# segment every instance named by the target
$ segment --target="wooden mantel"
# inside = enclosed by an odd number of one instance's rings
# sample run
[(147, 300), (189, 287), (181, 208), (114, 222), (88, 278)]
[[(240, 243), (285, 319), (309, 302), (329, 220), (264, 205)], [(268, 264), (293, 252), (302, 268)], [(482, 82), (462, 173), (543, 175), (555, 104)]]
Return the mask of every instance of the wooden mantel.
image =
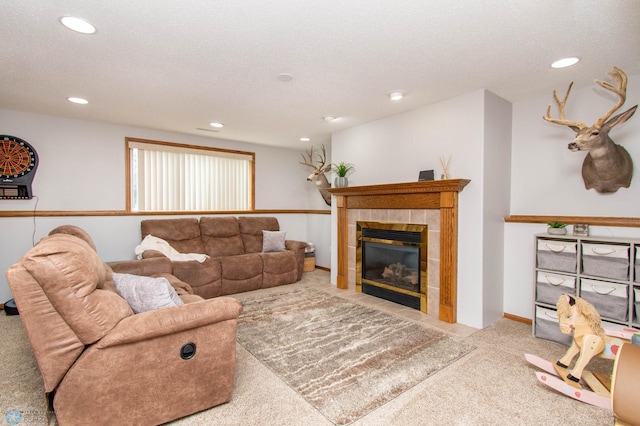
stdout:
[(439, 319), (454, 324), (457, 320), (457, 267), (458, 221), (458, 194), (471, 181), (466, 179), (450, 179), (429, 181), (335, 188), (328, 190), (336, 197), (338, 234), (337, 249), (337, 288), (348, 289), (348, 209), (440, 209), (440, 286)]

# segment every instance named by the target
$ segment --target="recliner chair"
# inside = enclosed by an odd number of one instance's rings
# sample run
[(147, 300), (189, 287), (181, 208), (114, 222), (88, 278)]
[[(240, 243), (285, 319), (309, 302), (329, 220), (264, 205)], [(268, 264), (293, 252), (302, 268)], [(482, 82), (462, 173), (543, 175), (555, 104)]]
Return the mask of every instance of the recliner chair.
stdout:
[(60, 425), (85, 425), (118, 424), (137, 425), (160, 424), (230, 401), (235, 377), (237, 319), (241, 311), (241, 304), (232, 298), (199, 299), (192, 303), (135, 314), (124, 299), (118, 294), (111, 279), (111, 269), (101, 261), (91, 243), (68, 233), (55, 233), (43, 239), (8, 270), (6, 275), (35, 355), (44, 383), (44, 388)]
[(615, 421), (615, 425), (626, 426), (633, 426), (640, 425), (640, 394), (638, 391), (640, 384), (640, 346), (628, 343), (624, 343), (620, 348), (615, 360), (612, 379), (612, 387), (611, 392), (613, 416)]

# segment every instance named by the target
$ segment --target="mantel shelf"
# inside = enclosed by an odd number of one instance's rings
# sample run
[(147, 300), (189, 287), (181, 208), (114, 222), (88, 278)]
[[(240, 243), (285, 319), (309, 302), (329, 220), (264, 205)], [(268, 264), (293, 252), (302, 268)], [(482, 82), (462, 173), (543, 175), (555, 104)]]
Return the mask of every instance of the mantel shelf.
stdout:
[(460, 192), (471, 181), (467, 179), (450, 179), (448, 180), (437, 180), (387, 184), (345, 187), (341, 188), (330, 188), (329, 192), (337, 196), (372, 195), (395, 194), (423, 193), (440, 192)]

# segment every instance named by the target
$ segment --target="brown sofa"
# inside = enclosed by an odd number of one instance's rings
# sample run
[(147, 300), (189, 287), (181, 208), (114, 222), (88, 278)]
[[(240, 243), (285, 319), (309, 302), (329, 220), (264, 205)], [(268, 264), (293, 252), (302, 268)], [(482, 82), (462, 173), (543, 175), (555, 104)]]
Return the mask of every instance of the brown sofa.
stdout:
[[(263, 231), (271, 232), (279, 231), (279, 223), (275, 217), (226, 217), (213, 217), (145, 220), (141, 222), (141, 232), (143, 240), (148, 234), (157, 237), (169, 243), (172, 248), (181, 253), (196, 253), (205, 254), (210, 257), (201, 263), (197, 261), (172, 261), (172, 274), (192, 287), (195, 294), (208, 298), (298, 282), (302, 278), (304, 263), (304, 250), (308, 244), (298, 241), (286, 240), (282, 251), (263, 252)], [(153, 250), (147, 250), (141, 253), (142, 258), (166, 257), (163, 253)]]
[(171, 264), (162, 259), (123, 262), (120, 272), (154, 272), (172, 279), (182, 300), (175, 306), (134, 314), (129, 303), (118, 294), (113, 281), (117, 275), (99, 259), (92, 242), (75, 235), (78, 231), (72, 227), (64, 227), (38, 243), (7, 271), (6, 275), (42, 375), (45, 390), (60, 425), (90, 425), (113, 424), (145, 425), (160, 424), (230, 401), (235, 376), (237, 319), (241, 309), (240, 303), (231, 297), (206, 300), (191, 293), (190, 286), (166, 273)]

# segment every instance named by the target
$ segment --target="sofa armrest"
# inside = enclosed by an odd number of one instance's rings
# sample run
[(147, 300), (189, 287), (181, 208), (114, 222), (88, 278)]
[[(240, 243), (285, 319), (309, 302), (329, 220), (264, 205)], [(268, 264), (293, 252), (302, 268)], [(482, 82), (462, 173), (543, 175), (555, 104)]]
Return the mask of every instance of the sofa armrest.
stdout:
[(294, 251), (302, 249), (304, 251), (308, 244), (305, 242), (298, 241), (292, 240), (286, 240), (285, 242), (285, 246), (287, 250), (292, 250)]
[(191, 329), (228, 320), (237, 319), (242, 309), (242, 305), (235, 299), (228, 297), (221, 297), (173, 307), (155, 310), (133, 315), (122, 320), (106, 335), (94, 345), (99, 349), (142, 341)]
[(117, 273), (124, 273), (136, 275), (150, 276), (156, 274), (172, 274), (172, 261), (168, 258), (163, 256), (161, 257), (154, 257), (138, 260), (132, 260), (112, 262), (108, 263), (112, 270)]
[[(179, 279), (172, 274), (164, 273), (156, 274), (152, 275), (153, 278), (161, 277), (167, 279), (173, 288), (174, 288), (180, 297), (186, 294), (194, 294), (192, 287), (187, 283)], [(197, 300), (201, 300), (201, 298)]]
[(153, 258), (168, 258), (166, 255), (161, 252), (157, 250), (146, 250), (141, 254), (142, 259)]
[[(220, 298), (147, 312), (125, 318), (96, 344), (88, 346), (66, 374), (55, 392), (53, 403), (59, 424), (92, 425), (104, 424), (153, 425), (166, 423), (229, 401), (233, 391), (236, 360), (236, 329), (241, 306), (234, 298)], [(184, 352), (185, 346), (192, 343), (191, 354)]]
[(308, 243), (299, 241), (291, 240), (286, 240), (285, 245), (286, 249), (294, 252), (296, 257), (296, 261), (298, 268), (297, 280), (299, 281), (302, 277), (304, 268), (304, 263), (305, 249)]

